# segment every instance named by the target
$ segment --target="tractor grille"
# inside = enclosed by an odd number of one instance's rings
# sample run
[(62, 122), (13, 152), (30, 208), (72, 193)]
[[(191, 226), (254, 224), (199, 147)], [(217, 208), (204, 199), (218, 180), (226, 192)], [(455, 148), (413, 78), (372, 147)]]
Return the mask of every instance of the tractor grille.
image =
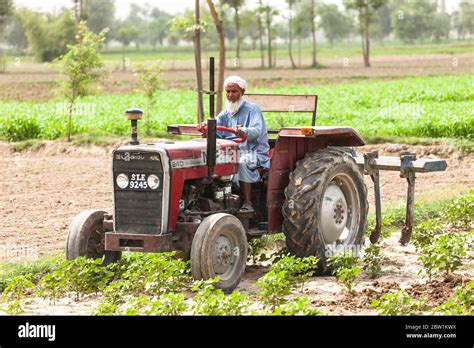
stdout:
[[(163, 199), (163, 169), (159, 153), (152, 153), (141, 151), (118, 151), (114, 153), (113, 166), (114, 196), (114, 211), (115, 231), (142, 234), (159, 234), (161, 231)], [(148, 176), (152, 174), (158, 175), (160, 183), (157, 189), (152, 189), (146, 185)], [(126, 174), (131, 182), (126, 188), (120, 188), (117, 183), (117, 176), (122, 173)], [(132, 180), (133, 178), (138, 178), (141, 180)]]

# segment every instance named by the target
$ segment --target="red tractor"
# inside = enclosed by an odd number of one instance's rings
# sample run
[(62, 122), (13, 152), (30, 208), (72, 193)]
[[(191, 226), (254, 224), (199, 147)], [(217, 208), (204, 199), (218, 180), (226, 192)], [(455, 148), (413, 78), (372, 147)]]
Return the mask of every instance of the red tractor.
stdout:
[[(271, 168), (267, 171), (261, 170), (262, 181), (252, 185), (252, 196), (255, 212), (239, 212), (242, 196), (238, 188), (232, 185), (232, 176), (237, 172), (239, 164), (239, 141), (216, 139), (216, 130), (233, 130), (216, 128), (215, 118), (208, 119), (208, 137), (179, 142), (167, 141), (151, 144), (139, 144), (137, 136), (137, 120), (141, 118), (141, 111), (133, 109), (126, 113), (132, 124), (132, 139), (129, 145), (117, 148), (112, 154), (113, 214), (95, 210), (87, 210), (77, 215), (71, 223), (67, 239), (67, 259), (73, 259), (80, 256), (102, 258), (107, 263), (120, 259), (122, 251), (153, 252), (180, 251), (182, 256), (191, 259), (193, 277), (197, 279), (219, 277), (218, 287), (229, 293), (237, 286), (244, 272), (247, 259), (247, 240), (283, 230), (289, 251), (300, 257), (314, 255), (319, 258), (319, 274), (327, 273), (326, 259), (335, 251), (348, 248), (357, 251), (363, 246), (367, 226), (368, 202), (363, 173), (370, 175), (375, 184), (377, 226), (370, 239), (375, 243), (380, 233), (380, 194), (378, 180), (378, 170), (399, 170), (408, 183), (407, 219), (401, 242), (406, 245), (411, 234), (415, 172), (443, 171), (447, 162), (435, 160), (416, 160), (412, 154), (405, 154), (398, 158), (379, 158), (375, 152), (357, 157), (352, 147), (363, 146), (365, 141), (350, 127), (315, 127), (317, 96), (245, 95), (248, 99), (260, 105), (262, 111), (313, 112), (312, 127), (291, 127), (268, 132), (277, 136), (270, 141)], [(169, 133), (202, 136), (194, 125), (173, 125), (168, 127)]]

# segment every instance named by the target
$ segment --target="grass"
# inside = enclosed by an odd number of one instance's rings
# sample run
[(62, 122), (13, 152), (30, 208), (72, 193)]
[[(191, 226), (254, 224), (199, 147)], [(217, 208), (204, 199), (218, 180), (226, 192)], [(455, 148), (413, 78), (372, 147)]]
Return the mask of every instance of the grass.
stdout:
[(25, 276), (31, 273), (32, 281), (37, 282), (44, 275), (49, 273), (53, 271), (57, 268), (60, 261), (64, 260), (64, 255), (60, 254), (50, 255), (42, 257), (38, 260), (31, 262), (26, 263), (22, 263), (0, 262), (0, 294), (5, 289), (8, 284), (9, 280), (21, 276)]
[[(372, 39), (371, 44), (371, 56), (435, 54), (459, 54), (472, 52), (472, 42), (468, 41), (450, 41), (437, 44), (429, 43), (410, 45), (395, 41), (388, 41), (383, 44)], [(125, 57), (134, 62), (140, 62), (161, 59), (168, 61), (193, 61), (193, 53), (192, 46), (180, 46), (170, 47), (166, 46), (162, 47), (158, 46), (154, 51), (152, 48), (147, 47), (137, 50), (133, 47), (126, 48)], [(343, 42), (337, 43), (332, 46), (327, 43), (318, 43), (317, 48), (317, 58), (341, 58), (362, 57), (360, 40), (355, 40), (350, 42)], [(122, 59), (122, 54), (121, 47), (107, 48), (101, 50), (105, 61), (121, 63)], [(260, 59), (260, 51), (257, 49), (253, 50), (251, 46), (243, 44), (241, 48), (241, 59), (244, 65), (246, 59)], [(18, 57), (25, 62), (34, 60), (32, 56), (21, 54), (10, 50), (6, 50), (7, 61), (15, 62)], [(274, 47), (277, 57), (277, 62), (283, 59), (288, 60), (288, 45), (281, 44)], [(308, 42), (302, 42), (301, 47), (301, 59), (306, 60), (312, 58), (312, 45)], [(206, 49), (209, 45), (204, 45), (205, 48), (202, 54), (204, 62), (211, 56), (218, 57), (218, 53), (217, 49), (210, 50)], [(235, 54), (234, 42), (227, 46), (227, 59), (233, 59)], [(297, 41), (295, 41), (293, 47), (293, 54), (297, 63), (299, 54)]]
[[(461, 139), (466, 148), (471, 149), (474, 135), (474, 75), (457, 75), (438, 77), (412, 77), (388, 82), (380, 81), (324, 85), (297, 85), (270, 89), (258, 88), (248, 92), (258, 93), (319, 94), (317, 125), (324, 126), (347, 126), (355, 128), (362, 136), (372, 138), (384, 136), (430, 138), (448, 138)], [(67, 110), (66, 103), (58, 98), (44, 103), (20, 102), (12, 101), (0, 102), (0, 136), (7, 140), (19, 141), (33, 138), (54, 139), (66, 136)], [(90, 134), (96, 136), (106, 136), (113, 135), (128, 136), (130, 131), (129, 122), (125, 120), (124, 111), (131, 107), (147, 105), (143, 95), (133, 94), (121, 95), (94, 96), (81, 99), (77, 105), (77, 110), (73, 118), (73, 134)], [(153, 138), (166, 136), (166, 125), (180, 123), (195, 123), (195, 94), (191, 91), (177, 89), (160, 91), (152, 116), (151, 129)], [(278, 128), (283, 125), (287, 126), (308, 125), (311, 116), (307, 114), (270, 113), (265, 115), (268, 128)], [(144, 135), (144, 121), (139, 124), (139, 134)]]

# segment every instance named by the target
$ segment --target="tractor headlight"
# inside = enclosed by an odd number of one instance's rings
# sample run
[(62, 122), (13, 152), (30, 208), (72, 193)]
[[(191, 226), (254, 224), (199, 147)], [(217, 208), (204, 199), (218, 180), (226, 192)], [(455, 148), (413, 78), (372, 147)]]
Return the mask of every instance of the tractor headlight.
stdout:
[(158, 176), (154, 174), (150, 174), (152, 175), (149, 175), (147, 181), (149, 188), (153, 189), (157, 189), (158, 188), (160, 184), (160, 180)]
[(116, 182), (119, 187), (123, 189), (128, 187), (129, 181), (128, 175), (122, 173), (118, 175), (116, 179)]

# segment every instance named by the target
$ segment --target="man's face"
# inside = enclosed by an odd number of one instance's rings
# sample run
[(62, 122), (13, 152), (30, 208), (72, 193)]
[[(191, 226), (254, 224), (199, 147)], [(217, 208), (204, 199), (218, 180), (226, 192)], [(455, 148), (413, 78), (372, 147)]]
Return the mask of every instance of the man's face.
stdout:
[(243, 91), (239, 86), (238, 84), (232, 83), (230, 84), (229, 84), (225, 87), (226, 95), (227, 99), (231, 102), (233, 103), (238, 101), (242, 96), (243, 95)]

